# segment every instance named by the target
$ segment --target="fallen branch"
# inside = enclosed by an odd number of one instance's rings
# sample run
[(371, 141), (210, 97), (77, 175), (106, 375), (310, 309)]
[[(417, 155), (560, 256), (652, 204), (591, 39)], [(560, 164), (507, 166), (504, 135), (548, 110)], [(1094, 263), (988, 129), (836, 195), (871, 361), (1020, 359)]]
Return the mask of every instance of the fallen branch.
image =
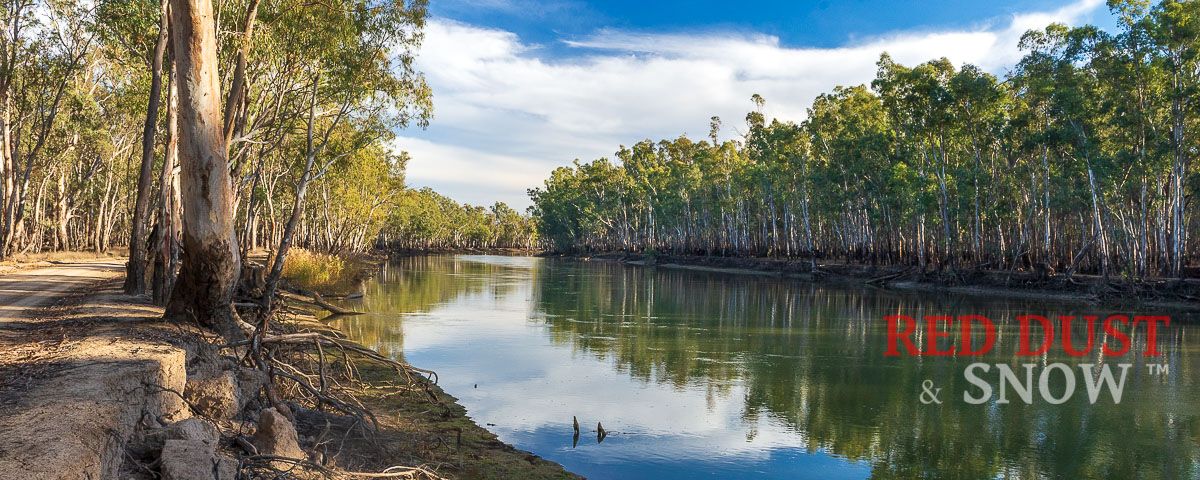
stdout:
[(336, 315), (363, 315), (364, 313), (345, 309), (329, 303), (323, 299), (321, 295), (315, 292), (299, 291), (295, 293), (283, 291), (279, 291), (278, 294), (283, 297), (317, 306), (330, 312)]
[(902, 276), (908, 273), (908, 269), (904, 269), (904, 270), (874, 278), (866, 281), (865, 284), (875, 284), (885, 282)]

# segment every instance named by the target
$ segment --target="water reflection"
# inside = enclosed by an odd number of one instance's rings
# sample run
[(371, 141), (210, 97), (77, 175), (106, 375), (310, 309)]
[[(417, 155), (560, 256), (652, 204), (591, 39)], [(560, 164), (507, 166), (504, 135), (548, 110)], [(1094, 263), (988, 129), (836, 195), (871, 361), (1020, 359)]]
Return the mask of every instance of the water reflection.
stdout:
[[(1122, 404), (1089, 404), (1081, 393), (1065, 404), (967, 405), (961, 401), (963, 367), (973, 361), (1018, 365), (1014, 319), (1020, 313), (1102, 313), (1061, 306), (902, 294), (874, 289), (824, 287), (776, 279), (625, 266), (620, 264), (500, 257), (422, 257), (391, 265), (367, 289), (363, 306), (373, 314), (340, 320), (338, 325), (360, 341), (440, 372), (444, 388), (460, 398), (478, 423), (488, 423), (505, 440), (595, 478), (684, 478), (700, 476), (775, 478), (1198, 478), (1200, 463), (1195, 331), (1178, 314), (1159, 338), (1171, 369), (1169, 375), (1148, 375), (1140, 357), (1115, 360), (1133, 363)], [(893, 312), (910, 315), (979, 313), (996, 320), (1001, 331), (993, 354), (982, 359), (884, 357), (886, 331), (880, 318)], [(916, 400), (925, 379), (932, 379), (944, 392), (942, 405), (923, 405)], [(1040, 362), (1103, 363), (1098, 351), (1085, 360), (1048, 356)], [(585, 434), (574, 447), (572, 417), (578, 417)], [(609, 431), (602, 445), (596, 441), (596, 421)], [(1145, 337), (1134, 335), (1134, 352), (1144, 348)]]

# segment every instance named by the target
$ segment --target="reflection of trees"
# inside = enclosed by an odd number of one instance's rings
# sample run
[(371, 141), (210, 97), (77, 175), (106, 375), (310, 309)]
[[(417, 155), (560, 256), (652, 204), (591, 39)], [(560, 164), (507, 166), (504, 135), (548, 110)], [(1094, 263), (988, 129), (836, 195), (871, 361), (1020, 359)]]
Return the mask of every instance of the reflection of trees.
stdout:
[[(1020, 313), (1064, 313), (1064, 307), (993, 302), (980, 303), (950, 298), (903, 295), (871, 289), (829, 288), (775, 279), (634, 267), (605, 262), (543, 261), (530, 268), (444, 257), (420, 257), (400, 260), (381, 271), (378, 282), (368, 282), (361, 308), (373, 314), (337, 320), (337, 326), (366, 344), (398, 356), (403, 337), (399, 319), (470, 297), (507, 297), (531, 281), (535, 319), (545, 323), (552, 341), (610, 362), (635, 379), (681, 388), (698, 386), (718, 397), (744, 391), (742, 416), (753, 426), (760, 419), (787, 426), (812, 449), (821, 449), (873, 464), (873, 478), (1195, 478), (1200, 465), (1200, 423), (1197, 419), (1198, 373), (1190, 358), (1181, 317), (1159, 337), (1172, 373), (1166, 378), (1146, 375), (1140, 359), (1126, 357), (1118, 361), (1133, 361), (1122, 405), (1112, 405), (1105, 396), (1097, 405), (1087, 405), (1081, 377), (1073, 400), (1057, 407), (1038, 400), (1034, 405), (974, 406), (961, 402), (963, 367), (974, 359), (932, 358), (886, 358), (883, 315), (896, 312), (911, 315), (981, 313), (1001, 323), (1002, 331), (993, 355), (979, 361), (1015, 364), (1016, 330), (1009, 321)], [(922, 405), (916, 400), (924, 379), (934, 379), (942, 389), (943, 405)], [(1054, 358), (1045, 362), (1088, 363), (1098, 360)], [(1137, 336), (1132, 352), (1144, 350), (1145, 339)], [(1080, 324), (1072, 337), (1082, 339), (1087, 331)]]
[[(618, 368), (641, 380), (673, 385), (698, 384), (726, 395), (736, 382), (746, 386), (743, 416), (749, 421), (764, 416), (787, 425), (808, 441), (808, 447), (871, 462), (874, 478), (1193, 478), (1200, 465), (1195, 374), (1178, 323), (1159, 336), (1173, 372), (1169, 379), (1150, 378), (1134, 356), (1108, 362), (1133, 361), (1122, 405), (1113, 405), (1106, 398), (1089, 406), (1080, 375), (1075, 396), (1066, 405), (1049, 405), (1038, 398), (1033, 405), (966, 405), (959, 396), (967, 386), (961, 374), (969, 358), (886, 358), (884, 315), (898, 312), (910, 315), (982, 313), (997, 321), (1002, 331), (992, 355), (979, 361), (1017, 365), (1015, 316), (1020, 313), (1065, 313), (1063, 307), (919, 297), (866, 289), (837, 289), (769, 279), (630, 267), (611, 263), (544, 262), (539, 269), (533, 296), (538, 314), (548, 326), (552, 340), (614, 362)], [(917, 397), (924, 379), (934, 379), (942, 389), (943, 405), (921, 405)], [(1093, 358), (1046, 358), (1072, 365), (1099, 361)], [(1145, 339), (1135, 334), (1134, 353), (1143, 349)], [(1086, 327), (1078, 325), (1073, 338), (1084, 339)], [(1061, 377), (1054, 376), (1053, 392), (1062, 392)]]
[[(448, 256), (419, 256), (402, 258), (383, 265), (377, 273), (376, 280), (364, 284), (363, 299), (346, 302), (349, 307), (371, 313), (367, 315), (342, 318), (330, 323), (357, 341), (386, 355), (402, 357), (403, 331), (398, 320), (402, 315), (421, 314), (465, 296), (487, 294), (497, 298), (507, 295), (519, 285), (511, 280), (514, 275), (514, 266), (474, 261)], [(520, 272), (521, 281), (528, 282), (528, 272)]]

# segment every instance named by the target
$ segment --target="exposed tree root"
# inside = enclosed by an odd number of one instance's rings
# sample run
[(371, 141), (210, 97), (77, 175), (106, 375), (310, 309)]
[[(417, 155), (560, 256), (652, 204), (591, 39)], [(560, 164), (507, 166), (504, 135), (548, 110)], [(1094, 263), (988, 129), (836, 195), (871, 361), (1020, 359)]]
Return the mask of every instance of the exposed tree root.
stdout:
[(343, 350), (352, 352), (371, 360), (391, 366), (405, 374), (407, 378), (412, 379), (411, 374), (423, 374), (436, 383), (437, 379), (436, 373), (432, 371), (415, 367), (406, 363), (400, 362), (384, 356), (375, 351), (350, 340), (334, 337), (318, 332), (303, 332), (297, 333), (265, 336), (259, 341), (263, 345), (313, 345), (319, 348), (322, 345), (336, 347)]
[[(356, 342), (344, 338), (340, 332), (318, 322), (304, 319), (310, 315), (288, 304), (298, 302), (319, 307), (339, 315), (356, 314), (327, 303), (317, 294), (306, 295), (312, 299), (281, 291), (270, 311), (257, 313), (258, 325), (249, 339), (228, 344), (223, 347), (242, 354), (244, 361), (267, 374), (270, 380), (264, 388), (268, 402), (295, 423), (296, 417), (289, 404), (300, 408), (336, 412), (352, 419), (353, 425), (345, 434), (357, 429), (367, 438), (373, 438), (378, 426), (377, 417), (355, 396), (366, 388), (387, 388), (391, 390), (422, 390), (432, 402), (441, 402), (430, 387), (437, 382), (437, 373), (383, 355)], [(343, 479), (364, 478), (392, 478), (437, 479), (442, 478), (427, 467), (392, 467), (377, 473), (349, 472), (328, 465), (322, 451), (317, 454), (321, 462), (269, 455), (259, 452), (243, 439), (243, 448), (249, 455), (241, 459), (239, 470), (246, 478), (310, 477)], [(367, 384), (361, 381), (357, 364), (364, 361), (384, 366), (396, 373), (399, 382)], [(243, 302), (251, 309), (263, 304), (255, 302)], [(280, 470), (280, 464), (290, 465), (287, 469)], [(318, 449), (324, 448), (324, 442), (318, 442)], [(280, 321), (285, 315), (290, 321)]]

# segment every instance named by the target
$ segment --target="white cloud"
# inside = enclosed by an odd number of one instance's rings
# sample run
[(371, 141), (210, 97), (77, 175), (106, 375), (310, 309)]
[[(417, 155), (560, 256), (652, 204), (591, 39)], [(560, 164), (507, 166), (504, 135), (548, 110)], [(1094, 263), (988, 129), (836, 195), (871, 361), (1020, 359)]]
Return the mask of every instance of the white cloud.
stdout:
[[(497, 200), (510, 201), (516, 192), (523, 196), (526, 189), (531, 187), (530, 178), (540, 178), (544, 172), (540, 165), (534, 160), (476, 149), (466, 146), (433, 142), (421, 138), (401, 137), (397, 139), (397, 147), (408, 151), (412, 156), (407, 169), (408, 182), (415, 186), (434, 185), (452, 188), (436, 188), (440, 193), (447, 194), (457, 201), (481, 205), (489, 205)], [(509, 204), (522, 209), (527, 202)]]
[(587, 160), (610, 155), (619, 145), (686, 134), (700, 139), (707, 134), (709, 116), (718, 115), (725, 121), (724, 137), (738, 136), (753, 93), (766, 97), (768, 116), (800, 121), (813, 98), (837, 86), (867, 83), (874, 77), (879, 54), (887, 50), (899, 63), (914, 64), (945, 56), (957, 64), (972, 63), (1002, 74), (1020, 58), (1017, 42), (1024, 31), (1054, 22), (1081, 23), (1103, 7), (1102, 0), (1080, 0), (1054, 11), (1015, 15), (1005, 23), (957, 31), (902, 32), (828, 49), (785, 47), (772, 36), (736, 34), (659, 34), (601, 30), (588, 37), (563, 42), (574, 55), (548, 59), (539, 46), (527, 44), (511, 32), (474, 26), (436, 18), (427, 23), (426, 40), (417, 62), (433, 87), (436, 117), (429, 131), (399, 138), (396, 147), (410, 151), (409, 180), (415, 186), (430, 186), (463, 202), (486, 203), (501, 199), (521, 209), (529, 204), (524, 190), (539, 185), (552, 169), (576, 158)]

